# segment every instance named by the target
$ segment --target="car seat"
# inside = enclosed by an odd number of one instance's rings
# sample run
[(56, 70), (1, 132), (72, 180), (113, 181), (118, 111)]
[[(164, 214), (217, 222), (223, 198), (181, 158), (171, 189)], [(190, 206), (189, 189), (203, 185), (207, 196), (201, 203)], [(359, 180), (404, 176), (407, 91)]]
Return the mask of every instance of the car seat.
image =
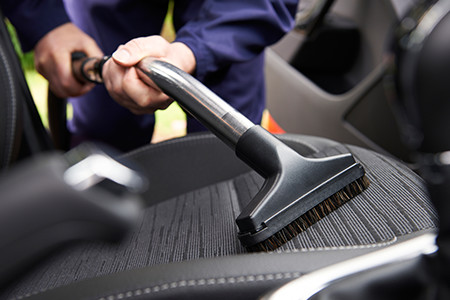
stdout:
[[(196, 134), (140, 148), (117, 158), (131, 160), (142, 170), (149, 182), (148, 189), (142, 196), (144, 202), (143, 217), (121, 241), (114, 243), (98, 240), (73, 243), (49, 254), (10, 282), (1, 290), (0, 299), (197, 299), (255, 299), (291, 280), (323, 267), (410, 240), (427, 233), (434, 233), (437, 228), (437, 214), (427, 195), (426, 188), (422, 179), (397, 159), (358, 147), (339, 143), (324, 138), (289, 134), (278, 137), (304, 156), (317, 157), (350, 152), (364, 167), (372, 184), (367, 190), (277, 250), (270, 253), (248, 253), (238, 241), (235, 219), (240, 210), (260, 188), (263, 179), (238, 159), (221, 141), (211, 134)], [(32, 126), (24, 126), (24, 121), (34, 110), (13, 109), (21, 105), (30, 105), (30, 96), (26, 89), (9, 41), (3, 29), (1, 51), (8, 54), (0, 57), (5, 70), (1, 79), (6, 91), (1, 98), (1, 106), (11, 108), (2, 120), (2, 152), (8, 154), (2, 163), (13, 170), (14, 156), (23, 159), (51, 149), (35, 147), (40, 151), (21, 151), (22, 133), (39, 141), (46, 138), (45, 132), (30, 132)], [(18, 98), (11, 96), (17, 88), (22, 91)], [(15, 71), (7, 73), (11, 62)], [(7, 170), (3, 173), (6, 179), (12, 171)]]

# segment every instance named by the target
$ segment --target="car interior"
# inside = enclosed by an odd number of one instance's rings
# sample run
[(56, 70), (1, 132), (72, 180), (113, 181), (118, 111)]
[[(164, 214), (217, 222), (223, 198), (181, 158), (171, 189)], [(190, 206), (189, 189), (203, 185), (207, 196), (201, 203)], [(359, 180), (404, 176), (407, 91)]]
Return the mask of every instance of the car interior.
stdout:
[[(432, 51), (438, 47), (449, 47), (442, 37), (450, 24), (450, 5), (448, 0), (424, 1), (317, 0), (300, 2), (295, 28), (286, 37), (266, 51), (267, 107), (274, 119), (288, 133), (275, 136), (276, 140), (300, 156), (320, 160), (335, 156), (351, 156), (363, 169), (370, 184), (366, 189), (272, 251), (251, 251), (241, 242), (239, 217), (267, 187), (267, 179), (256, 164), (240, 154), (240, 140), (252, 127), (239, 114), (228, 109), (201, 84), (183, 75), (166, 86), (163, 73), (161, 88), (207, 126), (212, 132), (192, 134), (139, 148), (127, 153), (120, 153), (103, 145), (87, 144), (62, 152), (41, 122), (4, 22), (0, 23), (0, 83), (2, 91), (0, 117), (0, 237), (0, 299), (93, 299), (98, 300), (141, 299), (446, 299), (449, 295), (449, 221), (442, 218), (450, 211), (447, 199), (450, 174), (448, 170), (448, 141), (442, 133), (447, 129), (443, 96), (450, 94), (444, 80), (450, 61), (444, 51)], [(223, 118), (200, 111), (184, 96), (197, 94), (217, 111), (226, 110)], [(258, 164), (271, 166), (274, 159), (254, 143), (252, 149), (258, 156)], [(420, 48), (403, 48), (406, 36), (413, 45), (421, 32)], [(314, 170), (296, 168), (300, 178), (314, 177)], [(64, 124), (60, 125), (60, 134), (67, 134)], [(225, 120), (232, 133), (221, 122)]]
[[(402, 144), (394, 116), (386, 98), (383, 82), (386, 66), (385, 56), (389, 34), (392, 27), (414, 1), (361, 1), (342, 0), (338, 1), (315, 1), (327, 11), (316, 17), (301, 10), (298, 15), (296, 29), (287, 34), (283, 39), (267, 51), (266, 69), (268, 101), (268, 109), (274, 118), (286, 132), (320, 136), (372, 149), (385, 154), (392, 154), (404, 160), (408, 159), (408, 149)], [(308, 23), (307, 17), (320, 20), (313, 22), (316, 26), (308, 28), (304, 23)]]

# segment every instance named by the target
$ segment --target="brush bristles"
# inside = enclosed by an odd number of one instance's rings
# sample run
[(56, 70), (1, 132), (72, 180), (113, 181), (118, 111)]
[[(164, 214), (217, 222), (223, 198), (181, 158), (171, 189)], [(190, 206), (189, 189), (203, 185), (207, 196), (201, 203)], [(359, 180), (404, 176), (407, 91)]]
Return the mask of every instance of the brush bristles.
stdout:
[(307, 212), (267, 239), (259, 243), (247, 248), (250, 251), (256, 252), (263, 251), (268, 252), (276, 249), (290, 240), (341, 206), (345, 203), (359, 194), (368, 187), (370, 183), (367, 177), (364, 175), (340, 190), (339, 191), (323, 201)]

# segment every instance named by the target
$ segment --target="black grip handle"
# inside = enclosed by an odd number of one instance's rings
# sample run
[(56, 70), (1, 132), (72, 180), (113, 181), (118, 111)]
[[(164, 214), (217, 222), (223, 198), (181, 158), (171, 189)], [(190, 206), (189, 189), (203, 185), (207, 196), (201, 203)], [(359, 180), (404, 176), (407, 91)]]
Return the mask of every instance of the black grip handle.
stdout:
[(110, 57), (111, 56), (97, 57), (89, 57), (83, 52), (74, 52), (71, 59), (72, 61), (72, 71), (74, 76), (79, 82), (84, 83), (92, 83), (99, 84), (103, 83), (102, 70), (103, 66)]

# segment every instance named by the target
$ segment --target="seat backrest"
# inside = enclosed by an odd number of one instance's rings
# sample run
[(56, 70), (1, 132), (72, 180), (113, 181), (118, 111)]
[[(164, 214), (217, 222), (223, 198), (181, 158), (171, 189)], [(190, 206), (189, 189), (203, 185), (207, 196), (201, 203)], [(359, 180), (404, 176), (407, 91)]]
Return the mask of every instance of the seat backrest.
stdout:
[(18, 99), (20, 89), (18, 83), (15, 79), (13, 62), (11, 58), (14, 53), (11, 53), (10, 40), (8, 32), (4, 23), (1, 21), (0, 28), (0, 88), (1, 92), (0, 99), (0, 168), (3, 168), (9, 165), (15, 158), (18, 154), (18, 150), (20, 142), (21, 132), (20, 126), (22, 118), (22, 108), (21, 103)]
[[(0, 106), (0, 168), (3, 169), (16, 160), (27, 156), (53, 148), (49, 137), (42, 123), (30, 92), (27, 85), (19, 60), (15, 51), (5, 22), (3, 20), (0, 24)], [(4, 20), (3, 14), (0, 12), (1, 19)]]

